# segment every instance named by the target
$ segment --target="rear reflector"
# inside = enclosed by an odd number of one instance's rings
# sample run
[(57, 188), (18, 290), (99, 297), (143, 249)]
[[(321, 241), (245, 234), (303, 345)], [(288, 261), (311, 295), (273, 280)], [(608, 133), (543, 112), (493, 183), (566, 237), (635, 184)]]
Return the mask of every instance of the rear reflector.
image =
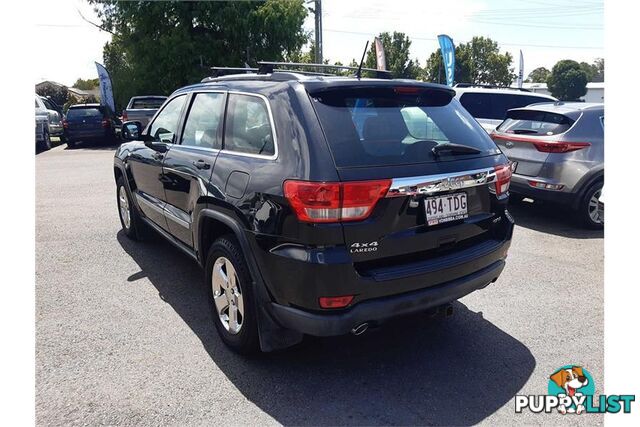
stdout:
[(319, 304), (321, 308), (328, 309), (343, 308), (349, 305), (352, 301), (354, 297), (353, 295), (345, 295), (347, 296), (329, 297), (319, 297)]
[(529, 143), (533, 144), (538, 151), (550, 153), (565, 153), (582, 149), (590, 146), (590, 143), (586, 142), (576, 142), (556, 141), (540, 140), (542, 139), (500, 135), (498, 134), (491, 134), (492, 139), (498, 139), (510, 141), (515, 141)]
[(103, 119), (101, 123), (102, 125), (102, 127), (108, 127), (112, 124), (111, 123), (110, 119), (106, 118), (107, 119)]
[(500, 165), (494, 167), (495, 173), (496, 173), (495, 190), (497, 196), (504, 194), (508, 191), (510, 185), (510, 181), (512, 176), (512, 163), (508, 164)]
[(291, 205), (299, 220), (304, 222), (323, 223), (345, 221), (354, 221), (366, 219), (372, 212), (379, 199), (385, 196), (391, 184), (391, 180), (360, 181), (339, 183), (340, 182), (316, 182), (288, 180), (284, 184), (284, 194)]

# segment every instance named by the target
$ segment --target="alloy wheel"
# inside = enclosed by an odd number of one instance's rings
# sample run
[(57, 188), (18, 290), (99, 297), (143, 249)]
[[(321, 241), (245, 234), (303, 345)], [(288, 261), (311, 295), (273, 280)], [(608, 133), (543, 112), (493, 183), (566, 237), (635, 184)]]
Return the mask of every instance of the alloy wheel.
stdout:
[(128, 199), (124, 185), (121, 185), (118, 192), (119, 208), (121, 218), (125, 228), (128, 230), (130, 228), (131, 220), (130, 209)]
[(598, 209), (599, 200), (602, 190), (598, 189), (592, 196), (589, 201), (588, 206), (588, 213), (591, 221), (597, 224), (601, 224), (603, 222)]
[(215, 308), (221, 323), (227, 331), (234, 335), (239, 333), (242, 327), (244, 318), (244, 302), (236, 271), (230, 260), (225, 257), (218, 257), (213, 265), (212, 278), (212, 288)]

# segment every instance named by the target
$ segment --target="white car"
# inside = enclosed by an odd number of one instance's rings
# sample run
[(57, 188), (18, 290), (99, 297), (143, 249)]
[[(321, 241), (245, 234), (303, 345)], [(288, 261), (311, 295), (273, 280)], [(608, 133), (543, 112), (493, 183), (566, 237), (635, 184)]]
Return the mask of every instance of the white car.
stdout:
[(481, 125), (490, 134), (506, 117), (506, 113), (509, 109), (522, 107), (536, 103), (540, 103), (557, 102), (558, 100), (551, 96), (527, 91), (514, 88), (504, 88), (482, 85), (458, 84), (453, 88), (456, 92), (456, 98), (463, 106)]

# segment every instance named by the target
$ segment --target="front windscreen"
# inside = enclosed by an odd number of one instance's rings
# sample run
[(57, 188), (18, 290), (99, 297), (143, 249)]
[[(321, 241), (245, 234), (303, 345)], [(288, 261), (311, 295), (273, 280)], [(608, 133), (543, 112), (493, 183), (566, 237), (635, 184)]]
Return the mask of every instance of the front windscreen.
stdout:
[[(337, 167), (383, 166), (442, 161), (453, 158), (485, 156), (498, 153), (496, 146), (477, 123), (451, 96), (447, 90), (384, 87), (380, 88), (342, 88), (311, 93), (311, 97), (335, 160)], [(477, 149), (474, 153), (451, 153), (436, 157), (432, 150), (434, 146), (447, 143), (460, 144)]]

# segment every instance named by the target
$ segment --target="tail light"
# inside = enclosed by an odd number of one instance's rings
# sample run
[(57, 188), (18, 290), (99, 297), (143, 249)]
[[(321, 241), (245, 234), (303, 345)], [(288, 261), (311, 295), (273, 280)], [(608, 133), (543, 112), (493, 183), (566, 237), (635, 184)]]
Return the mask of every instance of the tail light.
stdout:
[(354, 295), (345, 295), (347, 296), (329, 297), (319, 297), (319, 303), (320, 307), (326, 309), (343, 308), (347, 306), (353, 301)]
[(66, 129), (68, 128), (68, 122), (65, 118), (62, 122), (63, 128)]
[(124, 110), (122, 115), (122, 119), (123, 121), (127, 121), (128, 119), (128, 115), (126, 110)]
[(103, 128), (104, 126), (105, 128), (111, 126), (111, 120), (108, 118), (104, 118), (101, 123)]
[(360, 181), (354, 182), (316, 182), (288, 180), (284, 184), (284, 194), (301, 222), (324, 223), (344, 221), (356, 221), (365, 219), (370, 215), (378, 201), (385, 196), (391, 184), (391, 180)]
[(512, 163), (500, 165), (494, 167), (495, 172), (496, 176), (495, 185), (495, 192), (497, 196), (507, 193), (509, 188), (512, 175)]
[(590, 146), (590, 143), (584, 142), (534, 142), (534, 145), (537, 150), (541, 152), (554, 153), (565, 153), (582, 149)]
[(533, 144), (536, 149), (541, 152), (552, 153), (565, 153), (582, 149), (590, 146), (590, 143), (586, 142), (549, 141), (547, 140), (542, 140), (534, 138), (529, 138), (510, 136), (505, 136), (497, 134), (491, 134), (492, 139), (498, 139), (510, 141), (515, 141), (529, 143)]

